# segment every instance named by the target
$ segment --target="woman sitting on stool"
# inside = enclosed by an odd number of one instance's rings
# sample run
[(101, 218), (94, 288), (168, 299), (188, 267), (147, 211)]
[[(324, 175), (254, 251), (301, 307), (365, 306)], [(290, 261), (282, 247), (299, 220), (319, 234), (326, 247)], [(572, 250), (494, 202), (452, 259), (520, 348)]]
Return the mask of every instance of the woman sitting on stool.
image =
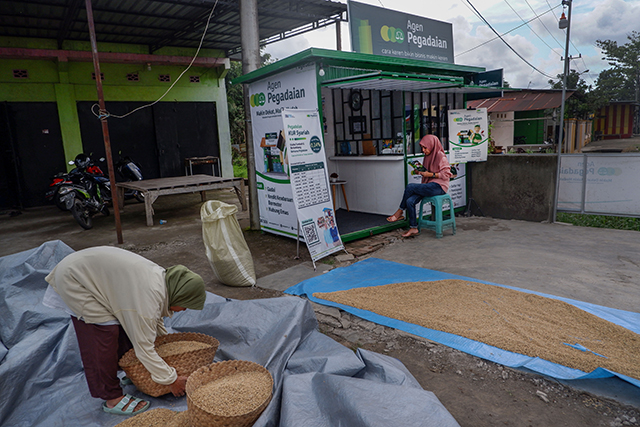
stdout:
[(422, 176), (422, 183), (419, 184), (411, 183), (406, 186), (403, 197), (398, 210), (391, 216), (386, 219), (390, 222), (396, 222), (404, 219), (403, 210), (407, 210), (410, 228), (402, 237), (409, 237), (419, 234), (416, 213), (416, 205), (421, 201), (423, 197), (430, 197), (444, 194), (448, 191), (451, 174), (450, 169), (450, 165), (439, 139), (434, 135), (426, 135), (419, 143), (422, 151), (425, 156), (422, 164), (427, 171), (415, 171), (415, 173)]

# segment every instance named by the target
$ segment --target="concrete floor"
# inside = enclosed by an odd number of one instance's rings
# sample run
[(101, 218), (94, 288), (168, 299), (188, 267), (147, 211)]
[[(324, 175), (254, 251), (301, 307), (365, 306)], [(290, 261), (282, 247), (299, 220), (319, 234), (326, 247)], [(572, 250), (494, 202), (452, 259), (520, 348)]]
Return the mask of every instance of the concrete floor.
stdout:
[[(578, 300), (623, 310), (640, 312), (640, 232), (578, 227), (569, 225), (495, 219), (483, 217), (458, 217), (457, 222), (458, 230), (454, 237), (449, 229), (441, 239), (436, 239), (433, 232), (426, 230), (419, 236), (407, 239), (399, 238), (400, 230), (387, 233), (387, 245), (370, 256)], [(194, 264), (195, 271), (208, 275), (210, 271), (202, 244), (202, 226), (199, 217), (200, 199), (198, 194), (161, 197), (154, 204), (156, 226), (146, 227), (143, 204), (128, 201), (121, 216), (125, 248), (133, 248), (145, 255), (145, 250), (157, 263), (171, 265), (177, 259), (186, 265)], [(60, 239), (76, 250), (95, 245), (117, 245), (113, 217), (96, 217), (93, 230), (81, 230), (68, 212), (62, 212), (51, 206), (26, 209), (20, 216), (0, 215), (0, 256), (34, 248), (46, 241)], [(327, 269), (326, 264), (314, 273), (306, 246), (300, 245), (301, 260), (296, 260), (295, 240), (263, 233), (244, 231), (256, 265), (256, 274), (262, 287), (280, 291)], [(209, 192), (209, 198), (216, 198), (240, 206), (232, 191)], [(239, 211), (236, 215), (242, 228), (248, 227), (248, 212)], [(365, 245), (371, 238), (347, 244), (347, 250)], [(167, 225), (157, 225), (160, 219), (166, 219)], [(296, 267), (287, 273), (282, 273), (290, 267)]]
[[(436, 239), (433, 232), (424, 230), (417, 238), (401, 239), (402, 229), (347, 244), (346, 249), (357, 256), (355, 261), (369, 256), (573, 299), (627, 311), (640, 312), (640, 232), (577, 227), (571, 225), (539, 223), (478, 217), (456, 219), (458, 228), (455, 236), (447, 229), (442, 239)], [(128, 202), (122, 214), (123, 248), (132, 250), (164, 266), (183, 264), (202, 275), (209, 291), (228, 298), (248, 299), (281, 296), (284, 289), (333, 268), (350, 264), (343, 251), (317, 263), (318, 269), (314, 271), (306, 247), (301, 243), (299, 260), (295, 240), (266, 233), (248, 231), (248, 212), (238, 211), (237, 216), (253, 256), (258, 282), (256, 288), (236, 288), (223, 285), (213, 275), (204, 251), (202, 240), (202, 225), (199, 214), (201, 204), (199, 194), (160, 197), (155, 204), (155, 227), (146, 227), (143, 203)], [(97, 217), (93, 230), (83, 230), (68, 213), (51, 206), (27, 209), (17, 216), (9, 215), (10, 211), (0, 212), (0, 257), (37, 247), (46, 241), (61, 240), (76, 250), (99, 245), (117, 245), (113, 216)], [(615, 399), (640, 407), (637, 389), (632, 387), (616, 393)], [(240, 206), (233, 191), (208, 192), (209, 199), (218, 199)], [(157, 224), (160, 218), (168, 222), (164, 225)]]

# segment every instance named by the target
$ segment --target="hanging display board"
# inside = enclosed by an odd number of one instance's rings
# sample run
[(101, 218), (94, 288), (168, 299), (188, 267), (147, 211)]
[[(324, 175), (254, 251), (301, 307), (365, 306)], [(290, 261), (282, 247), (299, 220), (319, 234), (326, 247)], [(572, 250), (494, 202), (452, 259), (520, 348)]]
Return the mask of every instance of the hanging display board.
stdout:
[(327, 170), (326, 159), (318, 110), (288, 109), (282, 109), (282, 119), (292, 193), (301, 232), (314, 262), (344, 248), (339, 234), (331, 197), (330, 186)]
[(449, 160), (451, 164), (461, 163), (487, 161), (488, 147), (488, 120), (486, 108), (479, 108), (470, 110), (465, 109), (455, 110), (449, 110), (448, 114), (449, 136)]
[(298, 109), (315, 109), (318, 105), (318, 98), (314, 62), (265, 78), (249, 85), (254, 153), (255, 157), (256, 179), (261, 228), (265, 231), (296, 238), (298, 225), (292, 191), (289, 179), (282, 116), (283, 108)]

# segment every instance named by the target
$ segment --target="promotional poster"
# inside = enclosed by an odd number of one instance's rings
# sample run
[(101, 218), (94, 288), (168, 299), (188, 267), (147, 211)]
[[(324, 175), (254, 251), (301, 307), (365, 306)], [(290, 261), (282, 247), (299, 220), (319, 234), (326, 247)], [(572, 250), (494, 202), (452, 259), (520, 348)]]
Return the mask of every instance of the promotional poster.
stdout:
[(282, 116), (282, 109), (317, 109), (318, 101), (315, 72), (315, 64), (309, 63), (254, 83), (249, 86), (255, 162), (261, 228), (265, 231), (296, 238), (298, 229), (294, 201), (288, 173), (288, 165)]
[(420, 16), (412, 15), (362, 3), (348, 1), (350, 31), (353, 51), (357, 52), (419, 60), (450, 63), (454, 63), (453, 44), (453, 31), (450, 23), (430, 19)]
[(292, 192), (301, 231), (313, 261), (320, 259), (343, 248), (335, 217), (332, 201), (321, 127), (318, 110), (288, 109), (283, 109), (282, 114), (284, 137), (288, 159)]
[(453, 110), (449, 110), (448, 114), (449, 138), (449, 160), (451, 164), (459, 163), (487, 161), (489, 134), (487, 108), (479, 108), (470, 110), (465, 109)]

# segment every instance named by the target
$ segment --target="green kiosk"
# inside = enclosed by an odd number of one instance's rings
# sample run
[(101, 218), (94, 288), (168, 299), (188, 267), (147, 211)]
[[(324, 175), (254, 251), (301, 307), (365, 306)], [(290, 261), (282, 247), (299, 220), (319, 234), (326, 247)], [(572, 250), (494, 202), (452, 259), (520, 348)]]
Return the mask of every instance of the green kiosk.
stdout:
[[(411, 175), (409, 162), (423, 159), (418, 143), (425, 134), (437, 134), (448, 151), (448, 111), (466, 108), (466, 94), (487, 92), (489, 88), (469, 84), (477, 73), (485, 72), (485, 68), (361, 53), (311, 48), (234, 79), (233, 84), (249, 84), (253, 146), (255, 157), (261, 227), (265, 231), (296, 238), (298, 227), (296, 213), (287, 172), (287, 160), (282, 132), (282, 109), (319, 109), (326, 155), (327, 174), (332, 191), (337, 225), (344, 243), (403, 226), (407, 223), (387, 223), (385, 218), (396, 210), (406, 184), (420, 178)], [(464, 164), (458, 164), (456, 177), (452, 180), (450, 191), (456, 208), (465, 209), (467, 202)]]

